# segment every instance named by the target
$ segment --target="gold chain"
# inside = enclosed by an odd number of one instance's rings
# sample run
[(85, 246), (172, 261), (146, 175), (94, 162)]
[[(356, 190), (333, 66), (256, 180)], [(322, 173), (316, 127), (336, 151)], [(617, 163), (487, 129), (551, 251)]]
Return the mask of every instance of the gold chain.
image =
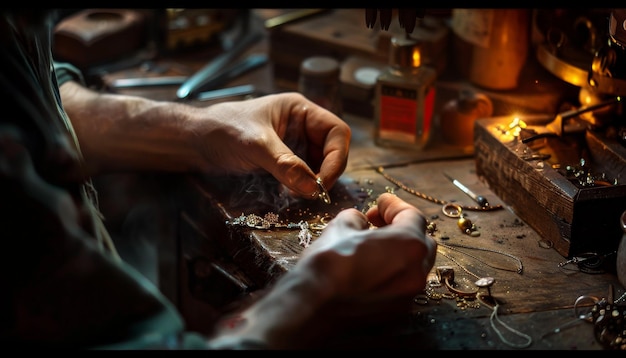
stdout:
[[(434, 203), (442, 205), (448, 204), (449, 202), (438, 199), (415, 190), (409, 187), (397, 179), (392, 177), (384, 172), (384, 167), (378, 167), (377, 172), (383, 176), (387, 180), (404, 190), (416, 196)], [(480, 206), (460, 206), (462, 209), (474, 211), (491, 211), (496, 210), (503, 209), (503, 205), (497, 204), (499, 205), (488, 206), (484, 207)]]

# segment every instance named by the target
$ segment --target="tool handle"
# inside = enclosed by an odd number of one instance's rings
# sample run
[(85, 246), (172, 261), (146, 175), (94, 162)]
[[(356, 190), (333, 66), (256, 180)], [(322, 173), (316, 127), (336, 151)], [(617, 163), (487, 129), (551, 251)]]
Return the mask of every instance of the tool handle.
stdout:
[(207, 83), (211, 81), (216, 77), (220, 76), (220, 71), (230, 63), (234, 59), (246, 50), (250, 46), (261, 38), (261, 32), (254, 32), (247, 35), (233, 46), (232, 48), (224, 52), (215, 58), (201, 69), (188, 78), (179, 88), (177, 91), (177, 97), (180, 99), (184, 99), (204, 88)]
[[(214, 89), (250, 70), (263, 65), (267, 63), (268, 59), (268, 55), (264, 54), (253, 54), (225, 69), (217, 75), (209, 79), (197, 87), (195, 91), (204, 90), (209, 90)], [(194, 95), (196, 91), (191, 94)]]
[(480, 195), (479, 195), (475, 197), (475, 201), (482, 207), (485, 207), (489, 205), (488, 201), (484, 196)]

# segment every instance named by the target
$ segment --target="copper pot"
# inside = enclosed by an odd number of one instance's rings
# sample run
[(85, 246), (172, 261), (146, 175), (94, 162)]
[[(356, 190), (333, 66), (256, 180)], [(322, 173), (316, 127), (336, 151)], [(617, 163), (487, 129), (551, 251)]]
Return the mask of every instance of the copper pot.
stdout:
[(457, 67), (461, 75), (467, 77), (473, 84), (486, 88), (496, 90), (511, 90), (517, 88), (520, 74), (527, 60), (529, 50), (530, 38), (529, 32), (530, 24), (530, 9), (454, 9), (452, 19), (451, 26), (454, 33), (454, 44)]

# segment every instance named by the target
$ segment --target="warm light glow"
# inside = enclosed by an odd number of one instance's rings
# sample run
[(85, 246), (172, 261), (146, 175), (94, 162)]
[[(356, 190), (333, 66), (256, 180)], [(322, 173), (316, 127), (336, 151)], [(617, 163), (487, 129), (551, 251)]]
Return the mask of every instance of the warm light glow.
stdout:
[(523, 129), (527, 127), (527, 124), (517, 116), (516, 115), (510, 123), (509, 126), (510, 129), (519, 128)]
[(584, 98), (581, 99), (581, 104), (586, 105), (591, 105), (593, 100), (590, 95), (585, 95)]
[(419, 49), (413, 49), (412, 56), (413, 67), (419, 67), (421, 64), (421, 55)]
[(506, 134), (515, 137), (519, 137), (521, 133), (522, 130), (527, 127), (527, 124), (516, 115), (513, 115), (513, 120), (509, 123), (508, 128), (506, 131)]

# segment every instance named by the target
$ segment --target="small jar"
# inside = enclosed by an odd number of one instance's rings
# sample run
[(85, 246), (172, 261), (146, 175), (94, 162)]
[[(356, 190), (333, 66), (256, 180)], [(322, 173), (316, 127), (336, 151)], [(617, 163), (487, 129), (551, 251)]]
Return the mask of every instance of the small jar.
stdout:
[(306, 97), (317, 104), (329, 110), (339, 117), (342, 115), (342, 110), (340, 92), (340, 65), (338, 61), (333, 58), (324, 56), (313, 56), (305, 59), (301, 64), (298, 85), (298, 91)]
[(459, 92), (458, 98), (451, 100), (445, 104), (441, 111), (440, 118), (440, 131), (445, 142), (449, 144), (461, 147), (466, 147), (473, 146), (474, 140), (474, 131), (475, 121), (480, 118), (487, 118), (492, 116), (493, 112), (493, 105), (489, 97), (482, 93), (467, 89), (464, 89)]

